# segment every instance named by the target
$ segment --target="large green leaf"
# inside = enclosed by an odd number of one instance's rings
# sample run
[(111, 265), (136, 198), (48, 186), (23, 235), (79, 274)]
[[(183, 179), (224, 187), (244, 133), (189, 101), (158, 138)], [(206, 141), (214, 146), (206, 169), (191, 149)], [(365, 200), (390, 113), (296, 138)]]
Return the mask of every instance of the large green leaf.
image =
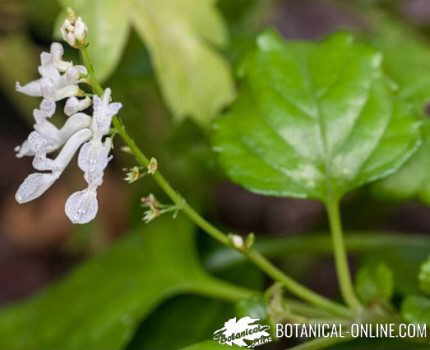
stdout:
[(202, 0), (198, 1), (188, 0), (134, 0), (131, 15), (134, 26), (148, 47), (166, 100), (178, 120), (189, 115), (201, 123), (205, 123), (216, 114), (227, 104), (232, 101), (234, 94), (234, 88), (228, 64), (214, 49), (211, 45), (222, 46), (226, 41), (226, 32), (213, 0)]
[[(227, 39), (227, 31), (213, 0), (202, 0), (197, 2), (190, 0), (59, 0), (63, 6), (73, 8), (86, 22), (89, 29), (90, 53), (99, 79), (103, 80), (110, 75), (118, 63), (124, 48), (130, 27), (134, 27), (148, 49), (165, 99), (177, 120), (190, 117), (204, 125), (223, 108), (232, 101), (235, 95), (234, 84), (228, 63), (216, 49), (225, 46)], [(57, 32), (65, 17), (64, 13), (57, 19)]]
[(181, 293), (190, 292), (235, 299), (248, 296), (248, 292), (208, 276), (199, 265), (193, 245), (192, 227), (185, 221), (179, 218), (175, 220), (167, 217), (155, 222), (142, 231), (142, 235), (134, 234), (118, 243), (107, 253), (97, 257), (81, 266), (68, 277), (29, 301), (9, 308), (0, 313), (0, 348), (11, 350), (80, 350), (84, 349), (99, 350), (119, 350), (127, 343), (141, 319), (145, 317), (155, 306), (168, 297)]
[[(128, 15), (132, 5), (131, 0), (59, 0), (64, 7), (70, 7), (80, 16), (84, 19), (88, 27), (88, 37), (90, 44), (88, 48), (96, 70), (97, 79), (104, 80), (114, 71), (120, 59), (127, 40), (129, 29), (129, 24)], [(65, 14), (61, 14), (59, 20), (60, 24), (65, 17)]]
[(394, 96), (381, 71), (381, 54), (369, 47), (356, 43), (350, 35), (338, 34), (320, 43), (286, 42), (272, 31), (259, 36), (256, 48), (240, 68), (243, 79), (239, 97), (229, 113), (215, 125), (214, 148), (220, 155), (220, 162), (232, 180), (255, 192), (271, 195), (315, 198), (325, 200), (330, 196), (339, 196), (360, 185), (385, 176), (397, 170), (419, 145), (419, 123), (406, 105)]

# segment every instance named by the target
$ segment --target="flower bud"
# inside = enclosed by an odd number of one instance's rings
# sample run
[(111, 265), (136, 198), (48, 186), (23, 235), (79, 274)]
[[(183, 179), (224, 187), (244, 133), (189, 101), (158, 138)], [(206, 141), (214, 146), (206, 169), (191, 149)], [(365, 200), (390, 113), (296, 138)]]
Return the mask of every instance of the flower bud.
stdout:
[(79, 48), (86, 45), (86, 40), (88, 29), (81, 17), (76, 17), (73, 11), (69, 9), (68, 11), (69, 13), (60, 30), (63, 38), (69, 45), (75, 48)]
[(230, 242), (233, 248), (240, 250), (244, 250), (245, 248), (245, 246), (244, 241), (242, 237), (236, 234), (230, 234), (229, 237)]

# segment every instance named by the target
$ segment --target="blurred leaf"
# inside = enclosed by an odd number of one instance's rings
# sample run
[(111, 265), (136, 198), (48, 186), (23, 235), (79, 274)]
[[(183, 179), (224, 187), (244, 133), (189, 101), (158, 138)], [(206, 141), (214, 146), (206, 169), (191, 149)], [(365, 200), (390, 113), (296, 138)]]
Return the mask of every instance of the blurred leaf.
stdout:
[(419, 281), (421, 290), (427, 294), (430, 294), (430, 258), (428, 258), (421, 266), (419, 276)]
[(402, 302), (401, 312), (404, 319), (411, 323), (415, 323), (424, 324), (430, 325), (430, 299), (425, 297), (417, 296), (409, 296)]
[[(229, 65), (213, 47), (223, 47), (227, 41), (227, 32), (221, 17), (215, 6), (215, 0), (203, 0), (196, 3), (191, 0), (90, 0), (59, 0), (63, 6), (73, 8), (86, 22), (89, 28), (90, 53), (99, 79), (104, 80), (112, 73), (118, 63), (125, 46), (130, 26), (133, 25), (147, 47), (157, 74), (165, 100), (175, 116), (179, 120), (189, 116), (201, 124), (205, 124), (234, 98), (235, 91)], [(65, 17), (64, 10), (57, 20), (56, 34)]]
[(237, 284), (243, 287), (255, 290), (263, 290), (264, 287), (265, 277), (264, 273), (249, 261), (245, 260), (245, 261), (229, 268), (221, 271), (216, 271), (215, 274), (218, 278), (228, 281), (228, 282)]
[(26, 14), (31, 25), (31, 29), (38, 37), (49, 41), (52, 35), (52, 28), (55, 26), (57, 17), (62, 9), (58, 1), (48, 0), (25, 0), (26, 6)]
[(197, 344), (181, 349), (182, 350), (238, 350), (242, 348), (236, 346), (222, 345), (214, 341), (208, 341)]
[(113, 247), (110, 251), (87, 262), (65, 279), (27, 302), (10, 307), (0, 313), (0, 348), (11, 350), (80, 350), (84, 349), (99, 350), (119, 350), (128, 342), (140, 320), (147, 316), (148, 312), (165, 299), (180, 293), (192, 292), (233, 299), (249, 296), (248, 292), (217, 280), (207, 275), (199, 265), (193, 245), (192, 227), (185, 220), (166, 217), (146, 227), (141, 236), (136, 233), (124, 239)]
[(369, 47), (356, 43), (350, 35), (338, 34), (321, 43), (287, 42), (274, 33), (268, 32), (258, 37), (256, 49), (243, 64), (241, 71), (244, 78), (239, 98), (228, 114), (217, 123), (214, 140), (215, 149), (220, 155), (221, 164), (231, 179), (252, 191), (268, 195), (306, 197), (324, 200), (329, 196), (339, 196), (356, 187), (387, 175), (397, 170), (416, 149), (419, 143), (419, 124), (401, 100), (394, 98), (381, 72), (381, 55)]
[[(414, 31), (413, 27), (382, 13), (376, 12), (377, 14), (371, 17), (374, 30), (369, 36), (370, 41), (384, 53), (384, 69), (390, 78), (394, 80), (398, 85), (400, 96), (408, 99), (415, 103), (423, 116), (425, 111), (424, 107), (426, 103), (430, 102), (430, 74), (425, 74), (430, 71), (430, 49), (429, 42), (422, 37), (418, 32)], [(374, 10), (369, 14), (375, 14)]]
[[(158, 308), (143, 322), (132, 341), (126, 349), (129, 350), (140, 350), (144, 349), (159, 350), (176, 350), (185, 346), (209, 339), (214, 331), (228, 319), (232, 314), (232, 305), (219, 301), (196, 296), (179, 296), (163, 304)], [(169, 334), (168, 338), (165, 334)]]
[(392, 271), (383, 262), (378, 264), (375, 264), (364, 266), (358, 271), (356, 279), (356, 288), (359, 298), (367, 305), (377, 302), (389, 302), (393, 294), (394, 283)]
[(420, 148), (406, 163), (398, 172), (379, 182), (375, 183), (372, 187), (372, 193), (381, 198), (401, 200), (410, 199), (418, 199), (430, 206), (430, 121), (425, 120), (423, 124), (423, 136), (424, 142)]
[(226, 43), (226, 31), (214, 4), (214, 0), (203, 0), (196, 2), (192, 0), (135, 0), (131, 15), (132, 20), (137, 31), (141, 36), (148, 48), (160, 82), (165, 99), (177, 119), (191, 117), (201, 124), (205, 124), (227, 104), (232, 101), (234, 94), (234, 87), (228, 63), (213, 49), (212, 45), (221, 46)]
[[(59, 0), (65, 8), (70, 7), (80, 16), (84, 19), (89, 29), (88, 36), (90, 43), (89, 50), (96, 72), (97, 78), (103, 81), (110, 76), (116, 67), (120, 59), (127, 40), (129, 29), (129, 13), (133, 8), (132, 0)], [(57, 28), (61, 25), (66, 13), (62, 13), (59, 17)]]
[(15, 90), (15, 85), (17, 81), (24, 83), (34, 79), (37, 66), (37, 50), (33, 43), (23, 34), (18, 34), (1, 37), (0, 40), (0, 86), (5, 94), (13, 101), (15, 105), (29, 121), (34, 122), (32, 112), (38, 102), (30, 99), (22, 94), (17, 94)]
[[(426, 117), (425, 109), (430, 100), (430, 74), (425, 74), (430, 71), (430, 44), (409, 26), (388, 16), (380, 14), (380, 15), (372, 17), (376, 31), (371, 36), (371, 42), (384, 51), (384, 66), (386, 71), (398, 86), (400, 96), (409, 100), (415, 104), (418, 114)], [(419, 199), (426, 204), (430, 205), (430, 123), (426, 120), (423, 129), (424, 143), (420, 149), (406, 164), (400, 171), (374, 185), (373, 190), (375, 195), (397, 200), (414, 199)]]
[(236, 314), (239, 318), (243, 317), (248, 316), (252, 318), (257, 318), (261, 320), (267, 320), (268, 316), (267, 311), (267, 304), (265, 301), (263, 296), (254, 296), (242, 299), (236, 303), (235, 307), (236, 309)]

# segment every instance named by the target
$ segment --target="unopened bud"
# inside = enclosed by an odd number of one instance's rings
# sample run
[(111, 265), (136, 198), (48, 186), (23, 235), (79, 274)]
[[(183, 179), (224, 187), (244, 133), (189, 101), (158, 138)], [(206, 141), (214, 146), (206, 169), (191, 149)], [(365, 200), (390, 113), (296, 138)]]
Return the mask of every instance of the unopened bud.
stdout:
[(234, 248), (240, 250), (244, 250), (245, 246), (244, 241), (242, 237), (236, 234), (230, 234), (229, 236), (230, 242)]
[(61, 33), (64, 40), (71, 46), (75, 48), (80, 48), (86, 45), (86, 40), (88, 29), (81, 17), (76, 17), (74, 11), (68, 8), (68, 16), (61, 27)]
[(250, 233), (250, 235), (249, 233), (245, 240), (245, 245), (246, 249), (250, 249), (253, 245), (255, 241), (255, 235), (254, 233)]

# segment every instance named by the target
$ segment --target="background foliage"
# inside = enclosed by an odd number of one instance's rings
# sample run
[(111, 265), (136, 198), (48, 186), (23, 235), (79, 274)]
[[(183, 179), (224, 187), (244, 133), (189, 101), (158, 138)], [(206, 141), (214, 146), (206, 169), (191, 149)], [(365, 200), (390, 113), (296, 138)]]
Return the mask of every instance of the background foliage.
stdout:
[[(429, 132), (427, 104), (430, 100), (430, 48), (429, 44), (430, 8), (426, 1), (271, 1), (111, 0), (44, 0), (22, 1), (6, 0), (0, 3), (0, 101), (2, 112), (0, 143), (3, 147), (1, 176), (0, 239), (0, 300), (4, 305), (0, 312), (0, 348), (11, 350), (87, 349), (216, 350), (226, 348), (208, 340), (226, 319), (260, 306), (252, 296), (268, 287), (269, 282), (258, 270), (235, 253), (213, 243), (181, 216), (174, 221), (168, 216), (142, 227), (139, 197), (150, 192), (159, 193), (153, 182), (146, 180), (128, 187), (123, 184), (121, 170), (133, 160), (117, 148), (114, 167), (101, 192), (102, 215), (96, 223), (78, 228), (69, 226), (63, 219), (64, 192), (78, 180), (73, 173), (46, 198), (35, 204), (17, 208), (11, 195), (30, 165), (13, 160), (13, 147), (21, 142), (31, 123), (32, 101), (13, 92), (14, 81), (30, 81), (36, 72), (37, 55), (50, 44), (64, 16), (64, 8), (71, 5), (90, 25), (90, 50), (99, 77), (125, 106), (122, 118), (145, 153), (156, 156), (163, 171), (197, 208), (220, 225), (239, 233), (257, 232), (257, 247), (290, 274), (328, 296), (338, 298), (326, 221), (320, 205), (313, 201), (258, 196), (226, 182), (217, 159), (233, 181), (254, 192), (325, 200), (332, 190), (339, 195), (355, 190), (345, 198), (343, 209), (357, 292), (365, 303), (391, 303), (407, 321), (430, 323), (428, 256), (430, 245), (429, 194)], [(376, 349), (382, 345), (363, 340), (337, 346), (332, 349)], [(393, 342), (384, 343), (382, 348), (407, 349), (421, 345)], [(272, 349), (291, 347), (296, 340), (270, 345)], [(406, 164), (394, 173), (418, 146), (420, 137), (423, 143)], [(385, 179), (361, 188), (356, 187), (387, 175)], [(347, 85), (354, 83), (363, 88), (352, 91)], [(328, 36), (337, 30), (353, 33)], [(361, 107), (350, 102), (359, 99)], [(328, 189), (334, 180), (338, 187)]]

